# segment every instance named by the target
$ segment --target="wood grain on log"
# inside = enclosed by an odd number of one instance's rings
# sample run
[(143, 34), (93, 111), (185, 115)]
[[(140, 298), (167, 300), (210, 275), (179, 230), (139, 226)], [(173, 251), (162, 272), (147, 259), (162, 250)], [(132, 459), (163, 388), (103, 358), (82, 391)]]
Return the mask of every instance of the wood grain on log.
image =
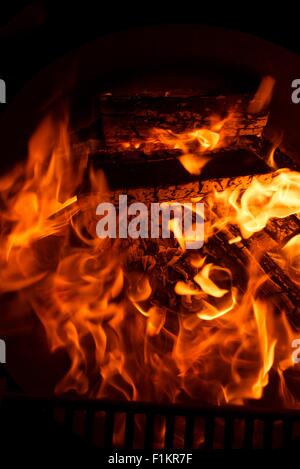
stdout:
[[(178, 157), (181, 154), (166, 151), (148, 156), (140, 152), (133, 154), (113, 154), (106, 156), (92, 153), (89, 157), (89, 164), (91, 168), (103, 170), (111, 188), (116, 189), (123, 187), (131, 188), (136, 187), (154, 187), (175, 185), (198, 180), (204, 180), (242, 176), (250, 174), (263, 174), (269, 172), (270, 168), (266, 164), (254, 151), (244, 147), (232, 149), (222, 149), (213, 151), (204, 155), (207, 161), (199, 176), (190, 174), (182, 165)], [(199, 160), (203, 157), (199, 156)]]
[[(83, 144), (89, 148), (89, 153), (103, 153), (123, 150), (123, 143), (138, 142), (142, 143), (148, 139), (152, 128), (167, 129), (177, 134), (202, 127), (208, 128), (219, 119), (223, 120), (223, 133), (228, 145), (236, 145), (248, 137), (255, 137), (260, 138), (268, 119), (268, 114), (266, 110), (256, 114), (248, 113), (248, 107), (253, 95), (249, 94), (227, 95), (217, 95), (205, 96), (197, 94), (186, 96), (169, 96), (166, 92), (164, 96), (147, 95), (137, 96), (116, 96), (109, 94), (101, 95), (99, 100), (95, 104), (96, 110), (85, 125), (73, 132), (74, 145)], [(155, 149), (160, 150), (158, 142)]]
[[(234, 274), (234, 281), (240, 292), (245, 291), (247, 283), (247, 265), (255, 264), (257, 274), (261, 277), (266, 275), (267, 279), (263, 287), (263, 294), (286, 312), (290, 321), (295, 327), (300, 328), (300, 314), (299, 310), (300, 298), (300, 291), (298, 287), (284, 270), (272, 253), (278, 253), (282, 242), (287, 236), (292, 236), (299, 228), (299, 221), (296, 217), (292, 216), (285, 219), (271, 219), (264, 230), (254, 234), (247, 240), (242, 239), (234, 244), (230, 242), (240, 234), (237, 227), (230, 225), (207, 240), (203, 248), (203, 254), (210, 256), (213, 262), (230, 268)], [(206, 198), (213, 192), (226, 190), (230, 192), (236, 189), (243, 190), (247, 188), (255, 178), (262, 183), (269, 183), (276, 173), (268, 173), (259, 175), (201, 181), (197, 180), (184, 184), (146, 188), (120, 189), (113, 191), (78, 195), (78, 200), (73, 204), (55, 215), (56, 221), (65, 220), (77, 213), (89, 211), (94, 215), (96, 207), (102, 201), (108, 201), (118, 205), (119, 195), (128, 194), (128, 203), (135, 201), (144, 202), (147, 206), (152, 202), (176, 201), (181, 203), (188, 202), (200, 197)], [(144, 257), (137, 256), (136, 262), (142, 262)], [(216, 216), (222, 217), (217, 208)], [(153, 240), (159, 245), (161, 240)], [(150, 255), (146, 251), (143, 256)]]
[(173, 130), (177, 134), (193, 128), (209, 127), (212, 116), (219, 116), (222, 120), (230, 114), (230, 118), (224, 124), (224, 132), (233, 142), (246, 135), (254, 135), (260, 137), (266, 124), (268, 115), (266, 111), (255, 115), (247, 111), (250, 100), (254, 97), (249, 95), (225, 96), (202, 96), (178, 97), (121, 96), (103, 95), (100, 100), (100, 111), (102, 118), (104, 140), (108, 146), (116, 146), (121, 142), (136, 139), (145, 140), (149, 135), (149, 129), (156, 127)]

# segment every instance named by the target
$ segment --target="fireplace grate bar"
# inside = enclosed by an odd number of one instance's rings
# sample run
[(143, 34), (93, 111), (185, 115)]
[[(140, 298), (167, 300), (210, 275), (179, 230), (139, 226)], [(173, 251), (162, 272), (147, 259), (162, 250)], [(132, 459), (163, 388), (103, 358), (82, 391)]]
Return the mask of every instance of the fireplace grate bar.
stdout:
[(145, 435), (144, 440), (144, 448), (147, 449), (151, 449), (153, 448), (154, 440), (154, 423), (155, 423), (153, 414), (148, 412), (146, 415)]
[(94, 433), (95, 417), (95, 413), (90, 409), (88, 409), (86, 413), (85, 430), (85, 438), (88, 443), (92, 442)]
[(270, 449), (272, 448), (273, 434), (273, 420), (269, 418), (264, 421), (263, 438), (263, 447), (266, 449)]
[(125, 449), (131, 449), (133, 446), (134, 438), (135, 420), (135, 416), (132, 412), (128, 412), (126, 415), (125, 437)]
[(253, 418), (248, 416), (245, 420), (244, 442), (244, 448), (247, 449), (252, 449), (253, 445), (253, 438), (254, 424), (254, 420)]
[(233, 419), (230, 417), (229, 417), (225, 420), (224, 439), (224, 449), (231, 449), (233, 445), (234, 441), (234, 419)]
[(215, 428), (215, 420), (213, 416), (206, 416), (205, 420), (204, 435), (204, 448), (207, 449), (212, 449), (213, 445)]
[(165, 443), (165, 447), (169, 449), (172, 449), (174, 444), (174, 432), (175, 420), (175, 416), (174, 414), (170, 414), (166, 416), (166, 424)]
[[(295, 423), (300, 424), (300, 410), (284, 410), (278, 411), (247, 408), (236, 406), (204, 407), (156, 404), (137, 402), (116, 402), (100, 399), (54, 398), (45, 399), (41, 398), (30, 398), (22, 396), (6, 396), (1, 403), (1, 409), (8, 413), (33, 416), (42, 414), (53, 417), (58, 409), (64, 411), (63, 423), (66, 430), (71, 433), (75, 431), (74, 424), (77, 412), (83, 412), (85, 416), (84, 440), (88, 443), (99, 444), (95, 441), (96, 437), (95, 424), (98, 412), (105, 416), (102, 426), (103, 443), (101, 447), (108, 449), (119, 447), (126, 449), (135, 448), (135, 434), (141, 435), (141, 417), (144, 416), (144, 439), (141, 445), (146, 449), (151, 449), (157, 447), (156, 423), (165, 423), (165, 430), (163, 443), (159, 442), (160, 448), (171, 449), (176, 447), (175, 429), (178, 417), (183, 420), (181, 440), (181, 447), (187, 449), (196, 448), (200, 449), (211, 449), (216, 447), (216, 435), (221, 426), (224, 432), (221, 447), (226, 449), (241, 447), (248, 449), (259, 447), (267, 448), (280, 447), (286, 448), (295, 445), (299, 436), (295, 434)], [(114, 441), (117, 413), (125, 415), (123, 443)], [(198, 419), (203, 423), (204, 437), (199, 439), (197, 435)], [(274, 434), (279, 432), (274, 432), (275, 426), (280, 427), (281, 431), (281, 439), (274, 444)], [(243, 434), (234, 431), (237, 420), (243, 423)], [(261, 424), (260, 442), (257, 447), (257, 423)], [(242, 439), (237, 447), (235, 433)], [(221, 446), (219, 438), (217, 447)]]
[(284, 448), (288, 448), (292, 445), (293, 439), (293, 419), (289, 418), (288, 418), (283, 421), (283, 428), (282, 426), (283, 434), (283, 446)]
[(185, 425), (184, 444), (184, 449), (192, 449), (193, 447), (194, 440), (195, 424), (195, 417), (191, 415), (187, 415), (186, 419), (185, 420)]
[(75, 409), (71, 407), (67, 407), (65, 411), (65, 425), (68, 431), (72, 431), (72, 430), (74, 426)]
[(113, 441), (114, 431), (115, 413), (111, 410), (109, 410), (106, 414), (105, 418), (104, 431), (104, 447), (109, 449), (114, 447), (113, 446), (114, 442)]

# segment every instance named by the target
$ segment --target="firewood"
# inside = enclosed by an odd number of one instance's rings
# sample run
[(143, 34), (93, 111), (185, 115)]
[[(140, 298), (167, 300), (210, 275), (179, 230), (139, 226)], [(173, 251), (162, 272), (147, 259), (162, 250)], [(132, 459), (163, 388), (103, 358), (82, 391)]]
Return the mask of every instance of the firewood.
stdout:
[[(294, 215), (283, 219), (271, 219), (264, 230), (254, 234), (248, 240), (242, 239), (234, 244), (230, 242), (240, 234), (237, 227), (230, 225), (221, 232), (217, 233), (205, 242), (202, 252), (212, 262), (230, 269), (233, 273), (233, 282), (240, 292), (244, 292), (247, 286), (247, 266), (255, 263), (257, 275), (261, 277), (266, 275), (267, 279), (263, 284), (262, 294), (270, 299), (275, 298), (277, 303), (286, 313), (290, 321), (295, 327), (300, 328), (300, 290), (272, 255), (273, 252), (277, 253), (283, 241), (287, 235), (291, 236), (298, 229), (299, 221)], [(152, 202), (178, 201), (182, 203), (191, 201), (201, 197), (205, 198), (215, 191), (232, 191), (236, 189), (242, 190), (247, 188), (255, 176), (263, 184), (271, 181), (275, 173), (259, 175), (191, 182), (184, 184), (153, 188), (127, 189), (108, 192), (88, 194), (79, 194), (76, 202), (58, 213), (53, 217), (57, 223), (79, 212), (91, 211), (95, 215), (96, 206), (103, 201), (113, 202), (117, 207), (119, 195), (128, 194), (128, 204), (135, 201), (144, 202), (147, 206)], [(178, 301), (164, 291), (163, 275), (170, 280), (171, 291), (178, 280), (186, 280), (186, 276), (192, 280), (194, 273), (190, 272), (184, 257), (174, 240), (126, 240), (124, 242), (124, 248), (128, 249), (132, 243), (132, 254), (128, 259), (130, 269), (143, 270), (145, 261), (155, 266), (151, 276), (161, 280), (158, 292), (153, 301), (159, 301), (171, 311), (175, 311), (178, 306)], [(175, 258), (171, 268), (171, 274), (164, 271), (170, 269), (169, 262), (162, 254), (164, 245), (166, 254)], [(284, 234), (280, 231), (284, 226)], [(216, 216), (222, 216), (221, 212)]]
[(198, 95), (185, 97), (166, 96), (162, 97), (152, 96), (121, 96), (105, 95), (100, 98), (100, 109), (104, 139), (107, 146), (118, 148), (120, 143), (136, 139), (146, 139), (149, 134), (149, 129), (156, 127), (173, 130), (176, 134), (192, 128), (198, 128), (210, 126), (212, 115), (218, 115), (222, 120), (231, 112), (231, 117), (224, 125), (225, 133), (232, 142), (246, 135), (254, 135), (260, 137), (267, 121), (267, 111), (254, 115), (247, 111), (249, 102), (254, 97), (246, 94), (234, 96), (202, 96)]
[[(125, 186), (116, 190), (105, 190), (101, 192), (101, 187), (98, 192), (94, 189), (93, 193), (81, 191), (77, 195), (77, 200), (75, 203), (81, 210), (85, 210), (102, 201), (111, 202), (117, 205), (119, 196), (126, 193), (128, 197), (128, 203), (136, 201), (145, 203), (146, 205), (152, 202), (165, 202), (176, 201), (181, 203), (190, 202), (195, 198), (204, 197), (215, 191), (223, 191), (227, 189), (232, 191), (239, 187), (242, 190), (247, 188), (253, 180), (255, 178), (262, 183), (266, 183), (271, 181), (276, 173), (267, 173), (265, 174), (258, 174), (233, 177), (216, 178), (202, 181), (198, 179), (187, 183), (168, 185), (159, 185), (155, 187), (129, 188)], [(68, 212), (74, 210), (74, 205), (69, 206), (62, 212)]]
[[(248, 239), (241, 239), (236, 245), (236, 251), (237, 259), (247, 259), (247, 264), (256, 265), (256, 271), (259, 276), (267, 275), (267, 279), (260, 290), (266, 298), (270, 300), (275, 299), (277, 308), (284, 310), (293, 326), (300, 329), (300, 291), (298, 287), (282, 268), (277, 260), (277, 256), (272, 257), (272, 252), (277, 254), (280, 246), (276, 240), (271, 238), (265, 228), (259, 232), (255, 233)], [(239, 235), (238, 227), (229, 226), (227, 230), (227, 239), (233, 238)], [(228, 246), (228, 250), (232, 250), (232, 246)], [(285, 219), (288, 225), (289, 220)], [(279, 221), (274, 219), (271, 221)]]

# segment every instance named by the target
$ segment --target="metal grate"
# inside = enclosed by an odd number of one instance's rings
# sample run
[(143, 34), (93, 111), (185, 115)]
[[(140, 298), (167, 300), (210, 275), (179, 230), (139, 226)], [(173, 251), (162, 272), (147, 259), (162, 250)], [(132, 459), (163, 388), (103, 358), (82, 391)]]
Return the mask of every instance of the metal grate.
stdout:
[[(114, 437), (116, 418), (120, 413), (124, 416), (123, 440), (116, 446), (121, 449), (151, 449), (155, 447), (155, 424), (156, 418), (164, 419), (165, 429), (160, 449), (174, 449), (174, 437), (176, 429), (176, 420), (180, 418), (183, 425), (181, 444), (181, 448), (188, 449), (194, 448), (203, 449), (215, 449), (217, 430), (222, 428), (222, 438), (218, 440), (218, 448), (229, 449), (237, 447), (237, 439), (235, 429), (236, 421), (243, 430), (239, 430), (238, 441), (241, 448), (252, 449), (256, 447), (256, 440), (259, 435), (261, 448), (286, 448), (293, 447), (300, 435), (296, 433), (300, 426), (300, 411), (288, 410), (277, 411), (252, 409), (236, 406), (214, 407), (195, 407), (176, 405), (168, 405), (134, 402), (115, 402), (99, 399), (48, 398), (50, 399), (14, 396), (3, 399), (1, 403), (2, 410), (9, 414), (12, 411), (21, 415), (26, 408), (26, 415), (32, 419), (34, 415), (45, 416), (54, 420), (54, 413), (58, 411), (63, 418), (61, 424), (68, 433), (74, 432), (75, 418), (78, 412), (84, 416), (82, 434), (86, 443), (94, 444), (97, 436), (95, 429), (96, 418), (99, 413), (105, 416), (101, 425), (102, 440), (100, 447), (110, 449), (115, 447)], [(195, 446), (195, 438), (197, 422), (200, 418), (203, 423), (204, 436), (200, 445)], [(137, 427), (136, 416), (142, 415), (144, 419), (144, 428)], [(135, 447), (135, 435), (142, 432), (142, 441)]]

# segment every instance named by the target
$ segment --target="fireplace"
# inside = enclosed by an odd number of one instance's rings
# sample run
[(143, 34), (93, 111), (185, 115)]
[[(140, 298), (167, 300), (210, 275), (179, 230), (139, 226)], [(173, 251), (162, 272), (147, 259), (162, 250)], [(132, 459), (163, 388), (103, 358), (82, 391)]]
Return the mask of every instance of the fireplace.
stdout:
[[(27, 160), (10, 171), (1, 181), (3, 196), (3, 304), (5, 308), (3, 331), (9, 347), (14, 348), (16, 321), (40, 349), (42, 368), (49, 365), (49, 376), (44, 380), (26, 374), (19, 363), (7, 366), (14, 378), (28, 392), (12, 390), (4, 394), (3, 413), (43, 422), (88, 445), (98, 448), (141, 449), (286, 448), (295, 445), (299, 436), (299, 392), (297, 388), (298, 370), (293, 361), (293, 346), (299, 326), (299, 287), (298, 276), (299, 226), (297, 194), (299, 182), (299, 156), (286, 146), (280, 129), (270, 129), (272, 101), (276, 79), (271, 75), (240, 69), (238, 76), (230, 69), (206, 63), (200, 70), (189, 70), (183, 78), (178, 72), (174, 82), (174, 68), (130, 73), (110, 85), (104, 79), (101, 88), (88, 90), (80, 83), (81, 94), (72, 89), (66, 100), (56, 96), (30, 138)], [(97, 208), (100, 201), (115, 206), (123, 194), (130, 203), (183, 205), (191, 202), (204, 204), (204, 245), (199, 249), (186, 249), (188, 236), (179, 235), (174, 219), (170, 219), (171, 237), (103, 239), (96, 236)], [(34, 354), (25, 340), (20, 349), (30, 359)]]
[[(1, 416), (6, 429), (2, 431), (3, 441), (10, 447), (12, 441), (19, 447), (33, 447), (37, 444), (47, 448), (58, 448), (60, 444), (68, 450), (77, 446), (78, 450), (89, 449), (101, 455), (104, 449), (108, 455), (115, 449), (121, 452), (138, 451), (143, 450), (147, 452), (167, 450), (196, 452), (201, 457), (201, 452), (224, 449), (228, 450), (239, 449), (251, 450), (268, 449), (296, 449), (299, 441), (300, 416), (299, 411), (289, 410), (269, 410), (236, 406), (196, 406), (172, 404), (166, 405), (149, 403), (86, 399), (59, 398), (51, 399), (10, 395), (3, 401)], [(117, 427), (116, 420), (121, 414), (125, 423), (122, 439), (116, 444), (114, 438), (114, 433)], [(165, 420), (165, 432), (163, 438), (158, 440), (155, 429), (156, 421)], [(197, 440), (200, 432), (204, 434), (201, 443)], [(185, 423), (178, 432), (178, 421)]]

